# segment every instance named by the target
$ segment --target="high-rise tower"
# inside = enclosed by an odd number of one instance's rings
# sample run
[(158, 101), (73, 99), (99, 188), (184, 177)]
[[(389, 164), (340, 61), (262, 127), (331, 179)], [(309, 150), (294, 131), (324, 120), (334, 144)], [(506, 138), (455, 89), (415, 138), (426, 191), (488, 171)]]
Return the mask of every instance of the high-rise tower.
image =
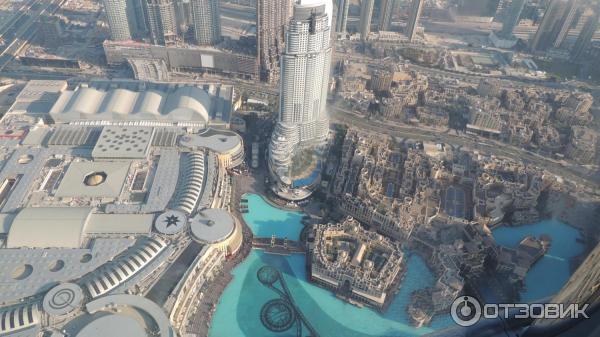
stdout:
[(361, 40), (366, 41), (371, 30), (371, 25), (372, 17), (374, 6), (374, 0), (361, 0), (360, 23), (360, 30)]
[(177, 27), (173, 0), (144, 0), (145, 12), (147, 18), (148, 28), (151, 39), (154, 44), (163, 45), (173, 45), (177, 39)]
[(110, 33), (111, 39), (116, 41), (123, 40), (130, 40), (132, 36), (127, 15), (127, 2), (124, 0), (104, 0), (104, 5), (110, 29)]
[(194, 31), (195, 42), (201, 45), (216, 45), (221, 39), (220, 7), (220, 0), (190, 0), (192, 16), (192, 23)]
[(420, 18), (424, 4), (425, 0), (413, 0), (409, 17), (406, 28), (406, 34), (410, 42), (413, 42), (415, 39), (418, 26)]
[[(332, 49), (330, 36), (333, 7), (331, 0), (299, 0), (294, 4), (293, 15), (287, 28), (285, 50), (281, 56), (281, 67), (279, 116), (269, 146), (269, 167), (281, 191), (288, 191), (295, 188), (296, 172), (300, 175), (306, 170), (295, 171), (295, 165), (311, 167), (309, 158), (314, 158), (319, 146), (324, 144), (328, 136), (329, 124), (326, 108)], [(288, 192), (298, 196), (296, 192)]]
[(563, 44), (573, 23), (577, 10), (578, 6), (576, 4), (576, 0), (571, 0), (567, 2), (565, 10), (562, 15), (561, 19), (557, 27), (559, 27), (558, 32), (554, 41), (553, 46), (555, 48), (560, 48)]
[(575, 0), (551, 0), (548, 7), (532, 40), (530, 46), (533, 51), (545, 51), (551, 47), (559, 48), (564, 41), (573, 22), (576, 10)]
[(140, 39), (147, 38), (148, 36), (147, 20), (144, 11), (144, 4), (142, 3), (147, 0), (125, 0), (127, 4), (127, 17), (129, 21), (129, 27), (131, 31), (132, 38), (136, 39)]
[(586, 21), (571, 51), (571, 61), (580, 61), (584, 56), (586, 52), (589, 48), (591, 44), (594, 33), (598, 30), (600, 23), (600, 3), (594, 9), (593, 15), (589, 16)]
[(258, 49), (257, 54), (259, 59), (260, 73), (261, 80), (270, 83), (276, 83), (279, 78), (279, 56), (284, 50), (284, 42), (286, 26), (292, 14), (292, 0), (257, 0), (257, 45)]
[(338, 0), (337, 5), (336, 28), (335, 32), (340, 33), (346, 33), (347, 29), (347, 24), (349, 9), (350, 4), (351, 0)]
[(191, 5), (189, 0), (175, 0), (174, 2), (176, 22), (177, 22), (178, 29), (182, 34), (191, 33), (190, 28), (192, 24), (193, 19), (192, 21)]
[(507, 39), (511, 38), (515, 27), (517, 26), (520, 20), (522, 12), (526, 3), (526, 0), (513, 0), (507, 11), (506, 15), (503, 21), (503, 25), (499, 35), (503, 38)]
[(381, 31), (389, 31), (391, 26), (392, 13), (393, 11), (395, 0), (380, 0), (380, 11), (378, 29)]

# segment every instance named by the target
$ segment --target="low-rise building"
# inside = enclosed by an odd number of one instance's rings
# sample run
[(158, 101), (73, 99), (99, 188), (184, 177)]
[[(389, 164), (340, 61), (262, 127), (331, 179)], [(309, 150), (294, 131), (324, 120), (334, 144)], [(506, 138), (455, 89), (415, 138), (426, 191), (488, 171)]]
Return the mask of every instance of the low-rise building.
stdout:
[(314, 242), (310, 254), (310, 276), (312, 281), (320, 285), (333, 290), (342, 297), (379, 308), (383, 307), (389, 296), (402, 271), (404, 255), (401, 250), (400, 244), (372, 231), (365, 230), (355, 219), (347, 218), (342, 223), (317, 225), (313, 227)]

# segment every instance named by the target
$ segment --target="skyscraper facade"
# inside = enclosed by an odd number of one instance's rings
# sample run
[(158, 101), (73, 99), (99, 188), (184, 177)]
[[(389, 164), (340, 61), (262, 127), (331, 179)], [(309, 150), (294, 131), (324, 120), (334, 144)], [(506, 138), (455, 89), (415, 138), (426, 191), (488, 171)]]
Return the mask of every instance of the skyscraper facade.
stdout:
[(391, 27), (392, 14), (394, 6), (395, 0), (380, 0), (380, 11), (378, 29), (381, 31), (389, 31)]
[(572, 61), (579, 61), (583, 59), (587, 51), (591, 45), (592, 40), (594, 33), (598, 30), (600, 23), (600, 4), (594, 8), (594, 13), (588, 17), (571, 51), (570, 57)]
[(129, 21), (129, 26), (131, 33), (132, 38), (137, 39), (143, 39), (148, 37), (148, 33), (146, 16), (144, 12), (144, 4), (142, 3), (147, 0), (126, 0), (127, 8), (127, 17)]
[(279, 56), (284, 50), (285, 43), (284, 43), (286, 27), (289, 20), (292, 14), (292, 0), (257, 0), (257, 54), (259, 58), (260, 76), (262, 81), (272, 83), (276, 83), (279, 78)]
[(303, 149), (310, 149), (324, 143), (327, 139), (329, 128), (329, 121), (326, 110), (332, 48), (330, 41), (331, 19), (333, 8), (331, 0), (299, 0), (294, 4), (293, 15), (287, 29), (285, 50), (281, 57), (280, 108), (278, 119), (269, 146), (269, 163), (270, 169), (276, 179), (281, 183), (291, 185), (290, 176), (292, 169), (292, 159)]
[(520, 20), (522, 12), (526, 3), (526, 0), (513, 0), (509, 7), (505, 17), (504, 17), (502, 29), (500, 33), (500, 37), (508, 39), (511, 38), (515, 27), (517, 26)]
[(374, 6), (374, 0), (361, 0), (360, 23), (360, 35), (362, 41), (366, 41), (371, 30), (371, 25), (372, 17)]
[(424, 0), (413, 0), (409, 17), (406, 28), (406, 34), (410, 42), (414, 41), (416, 37), (416, 34), (420, 18), (423, 8), (424, 4)]
[(184, 34), (189, 33), (190, 28), (192, 21), (191, 5), (189, 0), (174, 0), (175, 14), (176, 20), (177, 22), (178, 30)]
[(147, 18), (148, 28), (151, 40), (154, 44), (163, 45), (174, 45), (177, 39), (178, 33), (173, 0), (145, 0), (145, 13)]
[(127, 15), (127, 2), (123, 0), (104, 0), (104, 5), (110, 30), (110, 35), (112, 40), (118, 41), (123, 40), (130, 40), (132, 36)]
[(334, 30), (338, 33), (346, 33), (347, 31), (347, 24), (349, 9), (350, 4), (351, 0), (338, 0), (337, 5), (336, 26), (336, 30)]
[(545, 51), (552, 47), (559, 48), (564, 41), (573, 22), (576, 10), (575, 0), (551, 0), (530, 45), (532, 51)]
[(560, 48), (563, 44), (573, 24), (576, 14), (578, 6), (576, 4), (576, 0), (571, 0), (566, 3), (566, 7), (561, 17), (561, 19), (557, 27), (559, 27), (558, 32), (554, 41), (553, 46), (555, 48)]
[(221, 41), (220, 5), (220, 0), (190, 0), (191, 4), (192, 19), (192, 23), (194, 31), (194, 36), (197, 44), (204, 45), (214, 45)]

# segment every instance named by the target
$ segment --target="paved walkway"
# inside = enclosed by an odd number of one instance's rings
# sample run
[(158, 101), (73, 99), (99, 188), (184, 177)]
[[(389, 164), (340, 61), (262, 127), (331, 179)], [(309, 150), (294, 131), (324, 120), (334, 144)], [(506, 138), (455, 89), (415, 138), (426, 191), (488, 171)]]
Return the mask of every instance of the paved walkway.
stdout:
[(238, 176), (233, 178), (233, 192), (231, 200), (232, 210), (234, 214), (241, 222), (243, 229), (243, 242), (239, 252), (235, 256), (227, 261), (220, 272), (203, 291), (203, 296), (197, 299), (198, 303), (195, 312), (189, 317), (189, 321), (184, 329), (186, 333), (203, 337), (207, 337), (210, 329), (210, 324), (220, 298), (228, 284), (232, 281), (233, 277), (231, 271), (248, 256), (252, 248), (252, 242), (253, 234), (243, 219), (238, 207), (242, 195), (253, 191), (248, 189), (253, 183), (254, 178), (247, 176)]

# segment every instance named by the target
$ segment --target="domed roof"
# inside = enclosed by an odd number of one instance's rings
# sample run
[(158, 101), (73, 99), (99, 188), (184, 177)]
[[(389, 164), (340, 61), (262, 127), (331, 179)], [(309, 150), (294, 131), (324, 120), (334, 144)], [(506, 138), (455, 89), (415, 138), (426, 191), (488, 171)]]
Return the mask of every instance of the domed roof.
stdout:
[(106, 113), (110, 114), (114, 113), (121, 114), (129, 114), (132, 110), (135, 103), (137, 99), (138, 93), (125, 89), (116, 89), (108, 92), (106, 96), (100, 109), (99, 113)]
[(172, 92), (167, 98), (163, 114), (168, 114), (173, 120), (196, 120), (200, 119), (207, 122), (209, 119), (209, 115), (208, 110), (210, 109), (211, 101), (207, 93), (199, 88), (195, 87), (181, 87)]
[(137, 114), (145, 114), (157, 116), (160, 115), (161, 106), (162, 106), (165, 95), (160, 92), (152, 90), (143, 92), (139, 95), (137, 103), (134, 112)]
[(91, 88), (82, 88), (76, 91), (68, 109), (72, 113), (88, 114), (91, 115), (96, 114), (105, 96), (106, 92)]

